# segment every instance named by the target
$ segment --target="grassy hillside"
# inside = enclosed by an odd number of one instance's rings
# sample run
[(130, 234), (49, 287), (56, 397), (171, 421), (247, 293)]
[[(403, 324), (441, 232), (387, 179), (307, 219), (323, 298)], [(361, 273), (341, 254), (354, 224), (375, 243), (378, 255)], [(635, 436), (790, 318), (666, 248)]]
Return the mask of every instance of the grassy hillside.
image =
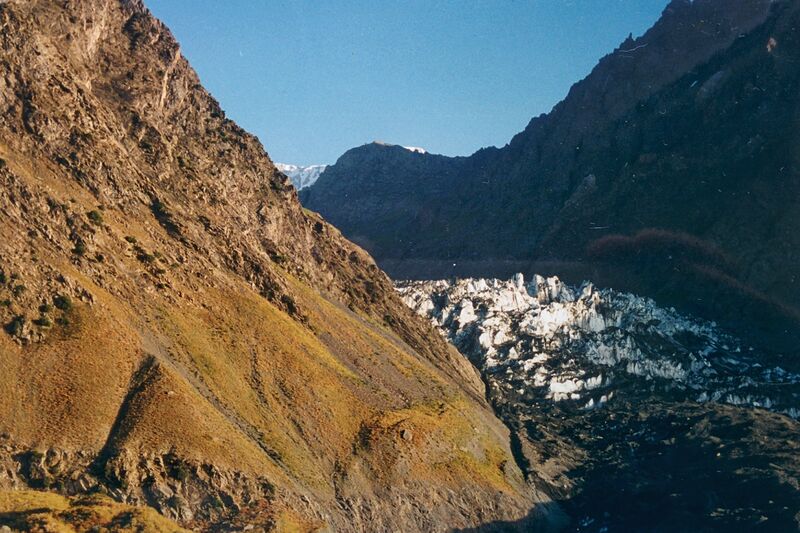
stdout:
[(69, 498), (52, 493), (32, 491), (2, 491), (0, 495), (0, 525), (21, 531), (45, 531), (55, 533), (71, 533), (90, 530), (116, 532), (132, 532), (145, 531), (157, 533), (174, 533), (188, 531), (166, 519), (151, 509), (133, 507), (117, 503), (108, 498), (95, 496), (76, 498)]
[[(137, 2), (41, 1), (0, 4), (0, 58), (9, 74), (0, 80), (0, 280), (0, 388), (8, 392), (0, 397), (0, 489), (46, 489), (73, 496), (101, 492), (118, 501), (151, 507), (188, 527), (203, 529), (252, 524), (268, 529), (437, 530), (524, 517), (544, 498), (526, 484), (509, 451), (507, 432), (487, 407), (478, 373), (398, 301), (389, 281), (367, 255), (314, 215), (303, 211), (285, 176), (277, 172), (258, 141), (231, 122), (199, 83), (169, 32)], [(56, 498), (46, 505), (58, 521), (68, 503)]]

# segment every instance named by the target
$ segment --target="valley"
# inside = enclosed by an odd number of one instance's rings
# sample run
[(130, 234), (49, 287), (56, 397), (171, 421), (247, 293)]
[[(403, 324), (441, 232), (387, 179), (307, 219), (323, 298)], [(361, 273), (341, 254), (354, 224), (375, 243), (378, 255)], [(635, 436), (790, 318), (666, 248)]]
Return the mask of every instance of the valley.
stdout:
[[(454, 157), (431, 153), (426, 142), (372, 142), (347, 150), (330, 166), (275, 163), (270, 147), (232, 120), (195, 71), (171, 30), (140, 0), (8, 0), (0, 3), (0, 469), (0, 531), (465, 532), (792, 531), (800, 529), (800, 140), (800, 4), (790, 0), (671, 0), (650, 30), (621, 42), (548, 113), (535, 117), (505, 145)], [(309, 104), (322, 97), (313, 85), (293, 88), (304, 117), (346, 116), (350, 97), (315, 115)], [(304, 45), (301, 62), (333, 52), (316, 26), (281, 49)], [(279, 71), (238, 71), (259, 80), (263, 100), (284, 95)], [(353, 50), (348, 60), (370, 65), (349, 86), (379, 78), (383, 58)], [(243, 62), (250, 49), (241, 45), (226, 60)], [(287, 6), (258, 4), (262, 15)]]
[(800, 326), (800, 272), (796, 271), (798, 213), (797, 106), (798, 5), (794, 2), (706, 0), (670, 2), (659, 20), (642, 37), (628, 39), (611, 52), (548, 113), (535, 118), (503, 147), (487, 147), (465, 157), (413, 153), (374, 142), (348, 150), (299, 196), (305, 207), (320, 213), (371, 254), (396, 279), (437, 279), (450, 277), (509, 277), (515, 273), (558, 275), (574, 285), (585, 280), (656, 299), (660, 303), (741, 331), (753, 345), (797, 354)]

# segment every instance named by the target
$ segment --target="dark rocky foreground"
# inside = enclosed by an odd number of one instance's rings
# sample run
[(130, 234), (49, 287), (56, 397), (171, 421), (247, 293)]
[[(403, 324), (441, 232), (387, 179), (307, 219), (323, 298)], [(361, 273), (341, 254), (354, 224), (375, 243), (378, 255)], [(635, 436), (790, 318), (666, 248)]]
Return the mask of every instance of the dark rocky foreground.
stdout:
[(398, 288), (405, 301), (420, 314), (429, 318), (482, 372), (491, 404), (513, 432), (513, 452), (530, 480), (548, 492), (571, 518), (569, 531), (792, 531), (800, 528), (800, 422), (800, 377), (779, 354), (757, 353), (714, 324), (684, 316), (644, 298), (585, 285), (571, 288), (555, 278), (536, 278), (527, 285), (519, 275), (511, 281), (475, 280), (400, 283)]

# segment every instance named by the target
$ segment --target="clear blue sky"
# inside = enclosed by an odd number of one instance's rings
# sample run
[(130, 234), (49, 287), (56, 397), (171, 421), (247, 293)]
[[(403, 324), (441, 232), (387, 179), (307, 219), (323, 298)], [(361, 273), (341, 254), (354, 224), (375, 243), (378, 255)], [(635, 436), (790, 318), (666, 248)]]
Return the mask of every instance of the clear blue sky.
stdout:
[(639, 36), (659, 17), (668, 0), (407, 0), (145, 0), (151, 11), (170, 27), (206, 87), (218, 99), (229, 117), (260, 138), (274, 161), (300, 164), (333, 163), (345, 150), (375, 140), (423, 147), (432, 152), (465, 156), (486, 145), (502, 146), (534, 116), (547, 111), (565, 95), (572, 84), (585, 76), (602, 56), (614, 49), (630, 33)]

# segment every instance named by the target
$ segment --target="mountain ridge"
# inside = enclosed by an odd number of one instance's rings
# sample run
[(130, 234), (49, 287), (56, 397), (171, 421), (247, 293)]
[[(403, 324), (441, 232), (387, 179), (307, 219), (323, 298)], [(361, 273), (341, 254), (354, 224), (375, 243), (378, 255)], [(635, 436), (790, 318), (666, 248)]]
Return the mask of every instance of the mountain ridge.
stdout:
[[(508, 277), (515, 272), (557, 274), (576, 284), (584, 279), (654, 297), (666, 304), (744, 328), (750, 322), (767, 329), (779, 350), (795, 346), (800, 290), (791, 258), (798, 245), (791, 234), (794, 190), (797, 186), (792, 111), (796, 106), (790, 95), (797, 76), (791, 60), (796, 43), (791, 30), (797, 19), (796, 5), (785, 2), (706, 0), (699, 2), (672, 1), (659, 21), (639, 39), (629, 39), (605, 58), (549, 114), (536, 117), (503, 148), (487, 148), (461, 159), (413, 158), (365, 147), (348, 151), (315, 186), (300, 194), (305, 206), (320, 213), (375, 256), (379, 264), (395, 278), (433, 279), (454, 275)], [(730, 315), (731, 308), (742, 308), (746, 319)], [(725, 260), (714, 264), (712, 250)], [(766, 308), (769, 320), (760, 316)]]
[[(257, 139), (234, 124), (205, 90), (169, 31), (137, 0), (59, 2), (14, 0), (0, 4), (0, 109), (0, 303), (0, 384), (7, 393), (0, 398), (0, 488), (56, 491), (71, 497), (100, 491), (123, 503), (149, 506), (186, 527), (202, 530), (245, 528), (352, 531), (475, 527), (492, 520), (520, 521), (519, 529), (558, 519), (558, 510), (546, 495), (524, 481), (510, 451), (507, 429), (491, 414), (477, 371), (399, 301), (391, 284), (366, 253), (317, 216), (302, 209), (286, 176), (277, 170)], [(0, 522), (13, 519), (13, 510), (3, 510)]]

